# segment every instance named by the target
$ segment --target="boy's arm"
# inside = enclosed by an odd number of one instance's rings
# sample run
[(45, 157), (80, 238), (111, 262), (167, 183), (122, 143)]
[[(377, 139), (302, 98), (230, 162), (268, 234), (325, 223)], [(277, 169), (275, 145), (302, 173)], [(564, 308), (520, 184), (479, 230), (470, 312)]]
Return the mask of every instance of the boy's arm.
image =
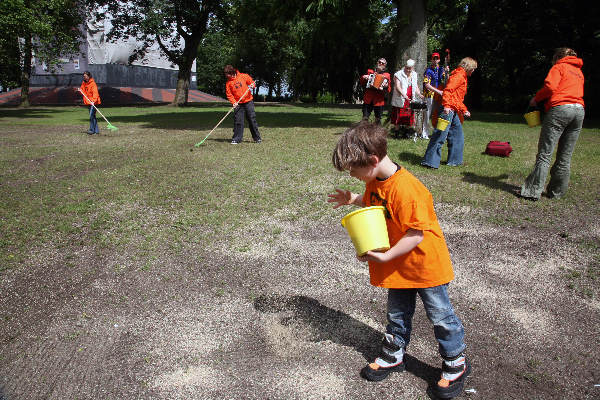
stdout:
[(366, 206), (363, 201), (363, 195), (357, 194), (347, 190), (336, 189), (336, 193), (329, 194), (328, 202), (333, 203), (338, 203), (334, 207), (334, 209), (339, 207), (343, 205), (356, 205), (362, 207)]
[(418, 245), (422, 242), (424, 236), (422, 230), (409, 229), (403, 237), (391, 248), (385, 252), (380, 252), (368, 251), (365, 255), (356, 257), (361, 261), (372, 261), (381, 263), (390, 261), (413, 250)]

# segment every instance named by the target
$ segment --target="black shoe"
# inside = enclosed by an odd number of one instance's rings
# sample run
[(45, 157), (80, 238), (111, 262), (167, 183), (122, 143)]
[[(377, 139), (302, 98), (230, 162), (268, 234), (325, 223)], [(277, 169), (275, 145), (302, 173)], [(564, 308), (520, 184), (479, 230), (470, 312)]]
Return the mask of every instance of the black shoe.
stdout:
[[(401, 372), (405, 370), (404, 357), (403, 351), (401, 359), (391, 354), (401, 351), (401, 347), (394, 343), (392, 335), (386, 334), (382, 342), (382, 348), (380, 354), (377, 358), (389, 365), (390, 366), (384, 367), (374, 362), (364, 367), (361, 371), (361, 376), (370, 381), (380, 381), (388, 377), (393, 372)], [(373, 364), (377, 368), (372, 368)]]
[[(467, 358), (462, 354), (457, 358), (465, 357), (464, 364), (456, 367), (449, 366), (445, 360), (442, 364), (442, 373), (455, 374), (460, 374), (459, 376), (451, 380), (444, 379), (442, 374), (442, 379), (433, 387), (433, 391), (437, 397), (444, 399), (450, 399), (458, 396), (463, 392), (464, 386), (464, 382), (471, 372), (471, 366)], [(448, 386), (440, 386), (440, 383), (448, 381)]]
[(262, 141), (262, 139), (258, 139), (253, 141), (255, 142), (253, 143), (260, 144)]
[(88, 130), (86, 133), (89, 135), (93, 135), (95, 133), (93, 132)]
[(522, 196), (520, 190), (516, 190), (518, 191), (514, 192), (515, 196), (522, 199), (530, 201), (535, 202), (539, 200), (539, 198), (532, 197)]
[(404, 359), (399, 364), (394, 366), (385, 368), (380, 366), (376, 369), (371, 368), (370, 364), (364, 367), (361, 371), (361, 376), (365, 379), (371, 381), (377, 382), (383, 380), (389, 376), (393, 372), (402, 372), (405, 370)]

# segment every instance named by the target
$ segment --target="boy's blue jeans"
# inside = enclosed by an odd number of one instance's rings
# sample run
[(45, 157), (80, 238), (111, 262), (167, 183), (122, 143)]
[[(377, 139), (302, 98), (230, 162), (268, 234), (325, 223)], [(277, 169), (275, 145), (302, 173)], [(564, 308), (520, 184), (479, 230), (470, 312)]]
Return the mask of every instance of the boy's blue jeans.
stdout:
[(448, 145), (448, 155), (447, 166), (457, 166), (463, 164), (464, 136), (461, 122), (456, 112), (452, 111), (446, 116), (443, 112), (443, 108), (440, 108), (439, 116), (450, 121), (444, 132), (436, 128), (430, 138), (430, 140), (421, 164), (427, 166), (434, 168), (439, 168), (441, 157), (441, 152), (442, 146), (447, 139)]
[(96, 113), (96, 108), (90, 105), (89, 106), (89, 112), (90, 124), (88, 132), (93, 133), (99, 133), (98, 122), (97, 124)]
[(444, 284), (436, 287), (413, 289), (389, 289), (388, 294), (387, 317), (388, 323), (386, 329), (387, 333), (392, 334), (396, 344), (404, 348), (409, 345), (412, 328), (412, 320), (415, 310), (417, 293), (421, 298), (428, 318), (433, 324), (435, 336), (439, 344), (439, 352), (442, 357), (449, 359), (456, 357), (464, 351), (466, 347), (464, 340), (464, 329), (450, 302), (447, 289), (448, 285)]

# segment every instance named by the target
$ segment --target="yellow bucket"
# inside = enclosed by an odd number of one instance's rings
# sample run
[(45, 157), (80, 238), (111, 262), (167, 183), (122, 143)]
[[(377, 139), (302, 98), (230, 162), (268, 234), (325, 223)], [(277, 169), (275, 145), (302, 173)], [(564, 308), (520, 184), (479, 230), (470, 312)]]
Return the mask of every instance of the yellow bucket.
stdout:
[(381, 251), (388, 250), (390, 247), (384, 212), (385, 208), (382, 206), (372, 206), (359, 209), (348, 214), (341, 220), (342, 225), (346, 228), (353, 243), (358, 255), (361, 256), (370, 251)]
[(450, 121), (447, 120), (440, 117), (438, 117), (437, 125), (437, 129), (441, 131), (444, 131), (447, 127)]
[(540, 117), (540, 112), (536, 110), (537, 111), (532, 111), (525, 114), (524, 113), (524, 117), (529, 127), (533, 127), (537, 126), (541, 124)]

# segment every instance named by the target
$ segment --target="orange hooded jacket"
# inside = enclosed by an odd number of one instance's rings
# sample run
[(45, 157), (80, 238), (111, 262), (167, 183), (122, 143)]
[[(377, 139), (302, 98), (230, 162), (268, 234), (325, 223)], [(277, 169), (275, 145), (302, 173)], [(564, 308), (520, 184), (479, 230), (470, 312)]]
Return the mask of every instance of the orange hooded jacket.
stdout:
[[(82, 82), (80, 89), (85, 95), (83, 98), (84, 104), (89, 105), (91, 104), (90, 101), (96, 105), (101, 103), (101, 101), (97, 87), (97, 86), (93, 78), (90, 78), (87, 82), (85, 81)], [(87, 96), (87, 100), (86, 97), (84, 97)]]
[(467, 107), (463, 103), (465, 95), (466, 95), (468, 78), (466, 72), (461, 66), (452, 71), (444, 88), (443, 87), (442, 104), (443, 108), (450, 108), (456, 111), (462, 124), (464, 120), (464, 113), (468, 111)]
[(544, 81), (544, 85), (535, 95), (535, 101), (539, 103), (545, 101), (544, 109), (547, 111), (553, 107), (566, 104), (580, 104), (584, 106), (583, 96), (584, 92), (584, 77), (581, 70), (583, 63), (582, 59), (572, 56), (567, 56), (559, 60), (553, 65)]
[(236, 76), (228, 78), (226, 85), (226, 95), (228, 100), (233, 104), (237, 103), (242, 104), (249, 102), (253, 100), (252, 91), (250, 90), (244, 96), (244, 94), (250, 85), (254, 84), (254, 81), (248, 74), (242, 73), (236, 70)]

